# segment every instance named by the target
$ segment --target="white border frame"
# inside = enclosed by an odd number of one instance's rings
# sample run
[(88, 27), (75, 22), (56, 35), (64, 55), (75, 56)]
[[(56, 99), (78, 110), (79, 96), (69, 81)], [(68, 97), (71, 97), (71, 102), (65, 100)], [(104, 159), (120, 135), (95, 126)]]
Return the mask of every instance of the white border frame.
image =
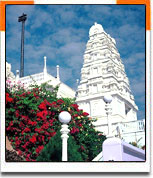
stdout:
[[(1, 157), (1, 171), (4, 172), (149, 172), (150, 170), (150, 134), (151, 126), (150, 128), (151, 122), (150, 124), (151, 112), (151, 100), (150, 102), (151, 93), (150, 95), (151, 90), (150, 85), (151, 87), (151, 76), (150, 47), (150, 31), (146, 31), (146, 87), (146, 106), (150, 106), (146, 108), (146, 119), (147, 117), (146, 126), (146, 142), (147, 146), (146, 155), (146, 162), (110, 162), (97, 162), (99, 163), (91, 162), (73, 162), (75, 163), (65, 162), (55, 163), (49, 162), (51, 163), (35, 162), (31, 163), (27, 162), (24, 163), (20, 162), (5, 162), (5, 131), (4, 133), (5, 127), (5, 72), (5, 32), (0, 32), (1, 39), (0, 48), (1, 57), (0, 58), (1, 59), (0, 64), (0, 69), (1, 73), (0, 73), (1, 101)], [(57, 0), (59, 1), (53, 0), (35, 0), (35, 4), (116, 4), (116, 0), (81, 0), (69, 0), (69, 2), (65, 2), (65, 0)], [(28, 0), (27, 3), (28, 5)]]

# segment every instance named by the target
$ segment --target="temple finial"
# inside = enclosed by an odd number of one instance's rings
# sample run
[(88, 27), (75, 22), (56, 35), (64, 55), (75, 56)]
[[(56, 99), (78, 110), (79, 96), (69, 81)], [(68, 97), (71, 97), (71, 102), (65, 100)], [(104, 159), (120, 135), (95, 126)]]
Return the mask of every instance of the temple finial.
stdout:
[(44, 71), (43, 69), (44, 76), (44, 80), (48, 79), (47, 78), (47, 72), (46, 61), (47, 57), (45, 55), (44, 58)]
[(59, 65), (56, 66), (57, 70), (57, 77), (56, 75), (57, 80), (61, 81), (60, 80), (59, 69)]
[(44, 57), (44, 73), (47, 73), (46, 60), (47, 59), (45, 55)]

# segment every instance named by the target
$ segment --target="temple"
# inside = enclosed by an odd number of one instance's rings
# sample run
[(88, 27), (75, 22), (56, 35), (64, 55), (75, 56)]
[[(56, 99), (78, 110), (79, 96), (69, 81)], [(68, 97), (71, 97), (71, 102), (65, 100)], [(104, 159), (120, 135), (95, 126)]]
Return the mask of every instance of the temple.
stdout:
[[(84, 59), (83, 66), (81, 70), (81, 77), (80, 82), (78, 85), (76, 101), (80, 108), (89, 113), (91, 117), (98, 119), (94, 124), (96, 129), (103, 132), (107, 135), (108, 130), (107, 125), (107, 117), (105, 109), (105, 103), (103, 99), (105, 95), (111, 95), (113, 98), (111, 105), (112, 111), (111, 118), (111, 122), (114, 126), (113, 128), (115, 136), (117, 129), (117, 125), (118, 127), (121, 122), (123, 127), (128, 125), (128, 130), (132, 129), (133, 127), (138, 125), (137, 118), (137, 113), (138, 109), (131, 91), (129, 81), (125, 72), (124, 66), (121, 59), (120, 55), (116, 47), (115, 39), (105, 32), (102, 25), (96, 23), (89, 29), (89, 39), (86, 45), (86, 48), (84, 54)], [(144, 127), (144, 123), (141, 122), (140, 125)]]

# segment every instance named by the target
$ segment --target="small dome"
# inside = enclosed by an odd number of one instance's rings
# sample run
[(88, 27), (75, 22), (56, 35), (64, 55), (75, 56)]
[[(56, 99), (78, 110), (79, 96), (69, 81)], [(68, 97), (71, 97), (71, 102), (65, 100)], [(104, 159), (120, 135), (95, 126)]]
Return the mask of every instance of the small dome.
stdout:
[(89, 36), (91, 36), (98, 33), (104, 32), (104, 30), (102, 26), (103, 25), (98, 24), (95, 22), (93, 26), (90, 28), (89, 32)]

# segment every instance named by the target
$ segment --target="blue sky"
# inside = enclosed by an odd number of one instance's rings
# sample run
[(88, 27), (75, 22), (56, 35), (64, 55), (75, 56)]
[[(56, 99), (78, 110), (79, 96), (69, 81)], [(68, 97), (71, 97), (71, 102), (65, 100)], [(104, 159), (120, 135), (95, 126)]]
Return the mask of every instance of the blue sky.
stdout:
[(23, 13), (27, 13), (27, 20), (25, 26), (25, 53), (24, 57), (25, 61), (25, 76), (43, 71), (43, 56), (47, 56), (47, 66), (48, 72), (54, 76), (56, 75), (56, 65), (60, 65), (60, 76), (61, 80), (72, 88), (76, 88), (76, 79), (80, 78), (80, 73), (83, 62), (83, 56), (88, 37), (90, 27), (96, 22), (102, 25), (105, 31), (116, 40), (118, 50), (124, 65), (126, 73), (129, 79), (132, 92), (135, 98), (135, 101), (139, 109), (138, 114), (138, 119), (142, 119), (145, 118), (145, 5), (7, 5), (6, 10), (6, 58), (8, 62), (12, 64), (12, 70), (15, 74), (16, 70), (20, 68), (21, 25), (18, 21), (18, 17)]

